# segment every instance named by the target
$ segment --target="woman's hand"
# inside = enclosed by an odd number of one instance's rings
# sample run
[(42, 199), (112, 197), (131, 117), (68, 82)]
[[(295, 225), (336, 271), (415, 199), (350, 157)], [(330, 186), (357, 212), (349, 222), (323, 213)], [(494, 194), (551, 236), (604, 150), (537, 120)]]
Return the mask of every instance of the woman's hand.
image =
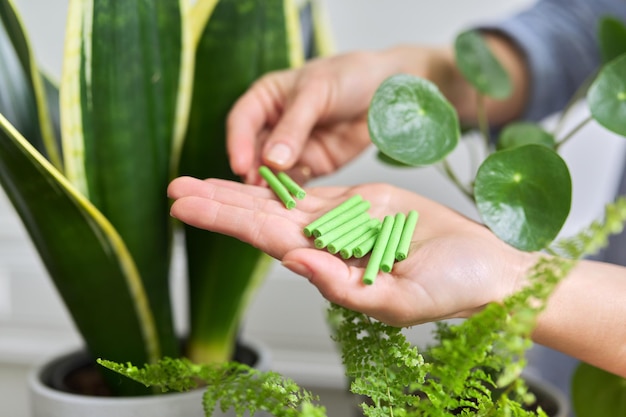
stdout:
[(389, 76), (402, 72), (409, 73), (431, 79), (439, 83), (448, 83), (453, 64), (449, 50), (406, 46), (375, 52), (356, 52), (310, 61), (299, 69), (271, 72), (257, 81), (234, 105), (227, 120), (227, 145), (231, 168), (248, 183), (259, 184), (260, 180), (257, 170), (260, 165), (266, 165), (277, 171), (286, 171), (296, 180), (303, 182), (310, 178), (332, 173), (363, 151), (370, 143), (367, 121), (367, 109), (376, 89)]
[[(371, 184), (354, 187), (322, 187), (309, 189), (307, 197), (298, 202), (296, 209), (286, 210), (270, 189), (215, 179), (203, 181), (187, 177), (173, 180), (167, 192), (175, 201), (171, 210), (173, 216), (195, 227), (233, 236), (258, 248), (279, 260), (289, 269), (309, 279), (329, 301), (363, 312), (388, 324), (406, 326), (444, 318), (468, 316), (490, 302), (500, 300), (515, 290), (518, 279), (532, 263), (531, 257), (504, 244), (487, 229), (452, 210), (411, 192), (387, 185)], [(368, 258), (344, 260), (323, 250), (315, 249), (312, 240), (303, 234), (303, 227), (356, 193), (371, 203), (369, 215), (381, 219), (386, 215), (415, 209), (421, 214), (407, 260), (396, 262), (391, 273), (380, 273), (373, 285), (362, 284), (362, 277)]]
[(352, 53), (311, 61), (299, 69), (272, 72), (261, 78), (236, 102), (229, 115), (227, 122), (227, 143), (231, 166), (234, 172), (250, 183), (260, 183), (257, 170), (260, 165), (267, 165), (276, 170), (288, 171), (292, 177), (301, 182), (311, 177), (331, 173), (360, 153), (370, 143), (367, 128), (366, 113), (370, 98), (379, 84), (385, 78), (385, 74), (378, 70), (376, 53)]

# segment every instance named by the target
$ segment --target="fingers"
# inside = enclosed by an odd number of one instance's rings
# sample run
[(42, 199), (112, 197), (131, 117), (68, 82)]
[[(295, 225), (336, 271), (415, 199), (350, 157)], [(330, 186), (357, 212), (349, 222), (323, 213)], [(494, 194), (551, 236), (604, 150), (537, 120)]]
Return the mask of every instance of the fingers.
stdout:
[[(172, 216), (192, 226), (233, 236), (256, 246), (280, 259), (289, 250), (312, 247), (311, 239), (306, 238), (301, 231), (303, 227), (323, 212), (334, 206), (347, 197), (346, 187), (325, 187), (311, 190), (307, 198), (308, 204), (301, 200), (299, 204), (309, 210), (296, 209), (292, 210), (285, 209), (281, 202), (277, 201), (272, 191), (265, 188), (219, 179), (200, 180), (190, 177), (181, 177), (172, 181), (168, 189), (168, 196), (175, 200), (171, 208)], [(315, 252), (324, 254), (342, 265), (344, 262), (325, 252), (317, 250)]]
[[(234, 105), (227, 119), (227, 146), (231, 167), (236, 174), (243, 177), (247, 183), (258, 184), (260, 180), (257, 171), (260, 164), (264, 164), (275, 170), (286, 171), (294, 168), (300, 159), (313, 130), (322, 117), (328, 104), (329, 86), (327, 80), (308, 80), (304, 82), (299, 81), (299, 71), (281, 71), (269, 74), (253, 85)], [(309, 165), (303, 165), (297, 168), (297, 175), (302, 182), (308, 180), (312, 173)]]
[(298, 207), (292, 210), (287, 210), (270, 189), (219, 179), (200, 180), (190, 177), (181, 177), (172, 181), (168, 188), (168, 196), (175, 200), (171, 208), (171, 215), (185, 223), (195, 227), (232, 236), (259, 248), (279, 260), (286, 252), (295, 248), (312, 247), (313, 242), (302, 234), (302, 228), (324, 212), (338, 204), (347, 197), (347, 189), (343, 187), (320, 188), (311, 192), (306, 199), (298, 202)]
[(227, 127), (227, 150), (232, 170), (236, 174), (246, 179), (247, 182), (254, 183), (259, 179), (256, 173), (260, 159), (259, 152), (267, 129), (276, 123), (285, 104), (285, 91), (290, 88), (281, 84), (291, 84), (293, 76), (290, 71), (280, 71), (264, 76), (252, 85), (250, 89), (237, 100), (228, 115), (226, 123)]
[(176, 200), (193, 197), (203, 200), (207, 200), (232, 208), (283, 216), (299, 222), (306, 222), (311, 215), (301, 210), (287, 210), (271, 190), (262, 187), (243, 184), (231, 181), (215, 179), (201, 180), (190, 177), (181, 177), (172, 181), (168, 188), (168, 196)]
[(218, 191), (221, 188), (242, 194), (237, 200), (242, 204), (249, 204), (255, 201), (251, 198), (245, 198), (245, 196), (257, 198), (262, 198), (269, 199), (273, 195), (272, 191), (265, 187), (255, 187), (232, 181), (220, 179), (213, 179), (202, 180), (191, 177), (185, 176), (174, 179), (168, 187), (167, 194), (170, 198), (177, 199), (182, 197), (195, 195), (196, 196), (206, 198), (216, 198), (226, 195)]
[(272, 131), (262, 149), (262, 161), (275, 170), (287, 170), (293, 167), (300, 158), (313, 129), (320, 119), (326, 105), (328, 94), (326, 84), (317, 82), (313, 83), (309, 82), (300, 89), (295, 90), (290, 102), (285, 104), (285, 109), (278, 122)]

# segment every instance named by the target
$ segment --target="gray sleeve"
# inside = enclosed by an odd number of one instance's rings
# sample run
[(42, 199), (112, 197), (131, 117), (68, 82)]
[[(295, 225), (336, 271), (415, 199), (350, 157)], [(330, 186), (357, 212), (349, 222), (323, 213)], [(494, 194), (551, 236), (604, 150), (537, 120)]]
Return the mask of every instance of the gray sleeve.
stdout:
[(499, 31), (514, 41), (525, 55), (529, 66), (531, 81), (530, 99), (524, 117), (530, 120), (538, 120), (563, 108), (581, 83), (594, 72), (600, 62), (597, 34), (598, 22), (601, 17), (609, 15), (626, 21), (626, 0), (539, 0), (533, 7), (497, 24), (481, 26), (481, 29)]

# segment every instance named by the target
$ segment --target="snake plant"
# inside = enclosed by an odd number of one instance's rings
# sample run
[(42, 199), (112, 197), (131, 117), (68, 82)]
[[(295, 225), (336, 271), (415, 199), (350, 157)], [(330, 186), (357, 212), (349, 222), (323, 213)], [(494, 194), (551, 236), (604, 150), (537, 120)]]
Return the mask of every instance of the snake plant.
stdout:
[[(226, 159), (224, 121), (229, 107), (251, 82), (267, 71), (301, 64), (304, 58), (297, 5), (292, 0), (69, 0), (62, 76), (58, 86), (41, 73), (20, 16), (11, 0), (0, 0), (0, 182), (23, 222), (91, 355), (123, 362), (152, 363), (163, 357), (189, 356), (194, 362), (221, 362), (231, 359), (241, 316), (252, 293), (263, 277), (269, 259), (257, 250), (234, 239), (189, 228), (185, 231), (190, 318), (187, 350), (182, 353), (173, 322), (170, 289), (172, 238), (178, 225), (170, 218), (166, 187), (176, 175), (233, 178)], [(121, 395), (144, 393), (139, 384), (120, 383), (118, 379), (110, 386)], [(317, 42), (318, 50), (324, 50), (324, 42)]]

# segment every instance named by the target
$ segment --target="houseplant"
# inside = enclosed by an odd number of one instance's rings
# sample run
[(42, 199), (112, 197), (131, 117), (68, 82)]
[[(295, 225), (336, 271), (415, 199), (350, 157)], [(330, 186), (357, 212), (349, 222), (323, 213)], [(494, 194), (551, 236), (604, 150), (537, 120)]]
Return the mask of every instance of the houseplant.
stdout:
[[(176, 225), (169, 216), (166, 188), (171, 177), (181, 174), (233, 178), (226, 164), (222, 123), (229, 106), (242, 91), (265, 71), (299, 64), (304, 58), (296, 3), (281, 0), (265, 2), (222, 0), (70, 1), (61, 88), (40, 73), (18, 13), (11, 0), (1, 0), (0, 10), (2, 57), (0, 68), (0, 182), (22, 219), (91, 356), (149, 364), (164, 356), (177, 357), (185, 354), (197, 362), (221, 362), (232, 358), (239, 321), (249, 298), (262, 278), (269, 259), (238, 240), (188, 229), (186, 234), (187, 264), (190, 292), (189, 335), (177, 335), (173, 326), (169, 287), (171, 247)], [(109, 389), (118, 395), (146, 394), (151, 391), (106, 372)], [(184, 353), (179, 337), (186, 336)]]
[[(608, 207), (605, 224), (594, 224), (582, 234), (555, 246), (549, 246), (569, 211), (570, 183), (567, 167), (555, 151), (571, 134), (557, 139), (537, 126), (518, 125), (506, 131), (496, 153), (489, 136), (486, 123), (482, 123), (488, 157), (479, 169), (475, 182), (460, 185), (477, 204), (485, 222), (496, 234), (509, 243), (525, 250), (545, 250), (566, 256), (548, 258), (539, 262), (531, 272), (531, 285), (500, 305), (491, 305), (459, 327), (442, 327), (439, 333), (442, 343), (429, 351), (429, 356), (439, 360), (424, 362), (416, 353), (384, 342), (394, 340), (398, 333), (377, 325), (366, 317), (350, 312), (343, 312), (349, 325), (337, 334), (349, 348), (348, 367), (357, 381), (353, 386), (357, 392), (370, 395), (375, 403), (370, 415), (391, 415), (391, 404), (404, 404), (397, 413), (403, 415), (420, 415), (407, 412), (413, 406), (428, 415), (449, 415), (453, 410), (465, 415), (526, 415), (519, 405), (527, 394), (518, 378), (534, 321), (554, 287), (574, 264), (571, 260), (592, 252), (603, 244), (607, 234), (620, 231), (624, 220), (624, 200)], [(385, 82), (374, 99), (370, 112), (370, 127), (373, 139), (386, 156), (407, 164), (422, 165), (439, 161), (457, 144), (459, 128), (452, 109), (434, 87), (426, 81), (398, 75)], [(621, 51), (611, 58), (591, 86), (587, 95), (593, 117), (605, 127), (626, 136), (625, 116), (626, 88), (622, 75), (626, 73), (626, 55)], [(469, 62), (465, 71), (468, 78), (478, 81), (505, 78), (493, 94), (507, 94), (506, 77), (497, 64), (482, 68), (482, 64), (493, 60), (487, 59), (475, 67)], [(489, 57), (487, 48), (474, 33), (460, 35), (457, 46), (460, 61), (468, 49)], [(150, 368), (146, 370), (116, 368), (150, 383), (167, 380), (158, 375), (165, 369)], [(599, 389), (615, 385), (624, 394), (623, 379), (604, 377), (598, 373)], [(494, 405), (490, 388), (504, 386), (504, 392)], [(606, 415), (620, 415), (618, 402), (603, 404), (612, 411)], [(414, 388), (426, 394), (429, 401), (422, 401), (412, 393)], [(489, 83), (478, 83), (477, 87), (491, 92)], [(450, 166), (445, 166), (454, 181), (456, 177)], [(415, 373), (404, 373), (405, 368), (415, 369)], [(493, 77), (484, 75), (484, 71), (496, 73)], [(390, 362), (376, 360), (385, 355)], [(373, 332), (384, 337), (368, 337)], [(520, 397), (511, 402), (513, 392)], [(182, 364), (181, 370), (194, 370)], [(421, 381), (426, 388), (414, 386)], [(494, 376), (485, 369), (498, 371)], [(213, 404), (209, 392), (207, 403)]]

